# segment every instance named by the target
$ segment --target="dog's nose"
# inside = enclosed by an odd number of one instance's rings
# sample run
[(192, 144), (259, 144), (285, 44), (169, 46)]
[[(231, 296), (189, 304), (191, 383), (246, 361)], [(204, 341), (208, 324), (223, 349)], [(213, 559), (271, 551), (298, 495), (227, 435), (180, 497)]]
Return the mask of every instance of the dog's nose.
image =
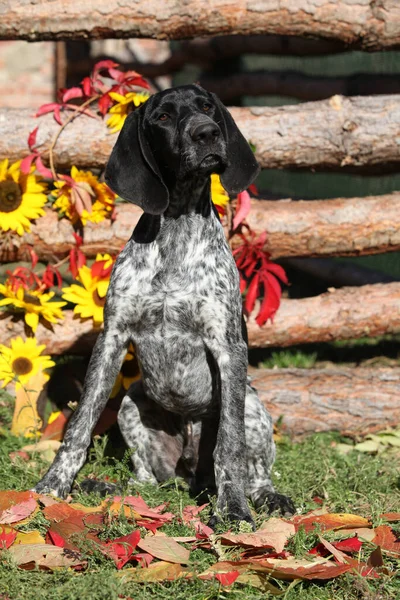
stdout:
[(191, 130), (190, 134), (193, 141), (201, 145), (205, 145), (210, 143), (215, 142), (220, 135), (220, 130), (218, 126), (214, 123), (203, 123), (196, 126)]

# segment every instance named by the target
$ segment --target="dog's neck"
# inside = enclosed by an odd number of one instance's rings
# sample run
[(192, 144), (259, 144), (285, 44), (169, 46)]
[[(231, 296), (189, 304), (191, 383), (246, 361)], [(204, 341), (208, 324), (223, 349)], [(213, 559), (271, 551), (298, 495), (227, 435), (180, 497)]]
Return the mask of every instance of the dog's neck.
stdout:
[(136, 243), (150, 243), (155, 240), (159, 232), (162, 218), (169, 218), (176, 219), (183, 215), (200, 214), (207, 219), (213, 214), (219, 219), (218, 213), (211, 200), (211, 181), (210, 176), (201, 175), (188, 179), (181, 179), (176, 181), (172, 184), (168, 185), (169, 195), (169, 205), (163, 216), (144, 213), (141, 217), (132, 235), (133, 239)]
[(198, 174), (186, 178), (178, 179), (173, 183), (168, 185), (169, 197), (169, 204), (167, 209), (164, 214), (165, 217), (177, 218), (183, 215), (194, 213), (200, 214), (207, 218), (211, 213), (211, 181), (209, 175)]

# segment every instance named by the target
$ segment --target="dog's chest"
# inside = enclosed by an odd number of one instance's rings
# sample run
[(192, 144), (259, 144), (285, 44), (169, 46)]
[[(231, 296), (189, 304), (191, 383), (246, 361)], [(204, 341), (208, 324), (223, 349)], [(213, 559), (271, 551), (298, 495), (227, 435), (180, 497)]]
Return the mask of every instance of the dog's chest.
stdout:
[(116, 296), (137, 334), (147, 332), (158, 333), (162, 335), (172, 335), (177, 331), (182, 332), (195, 331), (204, 313), (211, 306), (221, 314), (230, 304), (240, 302), (237, 271), (229, 248), (226, 243), (222, 227), (215, 219), (205, 219), (200, 215), (192, 215), (164, 221), (159, 234), (154, 242), (143, 245), (132, 243), (128, 244), (113, 274), (115, 283), (112, 287)]

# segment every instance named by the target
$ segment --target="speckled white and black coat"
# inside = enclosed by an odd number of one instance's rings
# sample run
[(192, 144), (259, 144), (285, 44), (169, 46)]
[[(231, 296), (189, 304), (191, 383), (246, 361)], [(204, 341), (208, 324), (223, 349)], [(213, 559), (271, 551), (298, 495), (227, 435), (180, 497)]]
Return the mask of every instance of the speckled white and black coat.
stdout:
[(195, 493), (216, 488), (217, 504), (214, 524), (219, 515), (252, 522), (246, 495), (258, 506), (264, 504), (290, 513), (293, 509), (290, 499), (276, 493), (269, 477), (275, 455), (271, 419), (247, 380), (247, 347), (237, 269), (221, 225), (210, 199), (210, 173), (217, 172), (228, 192), (236, 193), (247, 187), (257, 174), (258, 166), (249, 147), (226, 110), (216, 97), (197, 86), (185, 86), (156, 94), (141, 108), (129, 116), (119, 137), (106, 170), (106, 181), (120, 196), (141, 206), (145, 212), (113, 268), (104, 314), (104, 330), (99, 336), (90, 361), (81, 402), (70, 423), (62, 445), (50, 469), (35, 489), (63, 496), (69, 491), (77, 473), (85, 461), (92, 431), (106, 403), (130, 342), (134, 343), (142, 378), (132, 385), (122, 403), (117, 420), (127, 444), (134, 450), (131, 458), (137, 480), (158, 482), (179, 475), (187, 480)]

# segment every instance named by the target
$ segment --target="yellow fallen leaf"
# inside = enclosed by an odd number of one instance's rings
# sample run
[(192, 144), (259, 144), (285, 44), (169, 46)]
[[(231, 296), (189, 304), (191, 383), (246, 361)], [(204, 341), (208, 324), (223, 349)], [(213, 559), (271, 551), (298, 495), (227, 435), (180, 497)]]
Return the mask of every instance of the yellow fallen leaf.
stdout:
[(41, 427), (42, 423), (37, 411), (37, 400), (44, 386), (49, 378), (41, 370), (28, 381), (26, 385), (16, 390), (16, 396), (15, 405), (11, 428), (11, 433), (17, 436), (28, 436), (37, 434)]
[(116, 574), (117, 577), (121, 577), (125, 581), (153, 582), (168, 580), (173, 580), (190, 575), (192, 575), (183, 568), (180, 564), (163, 561), (160, 561), (149, 565), (147, 568), (136, 567), (138, 568), (127, 568), (120, 571)]
[(18, 532), (15, 540), (14, 544), (44, 544), (46, 543), (39, 530), (34, 530), (29, 532)]

